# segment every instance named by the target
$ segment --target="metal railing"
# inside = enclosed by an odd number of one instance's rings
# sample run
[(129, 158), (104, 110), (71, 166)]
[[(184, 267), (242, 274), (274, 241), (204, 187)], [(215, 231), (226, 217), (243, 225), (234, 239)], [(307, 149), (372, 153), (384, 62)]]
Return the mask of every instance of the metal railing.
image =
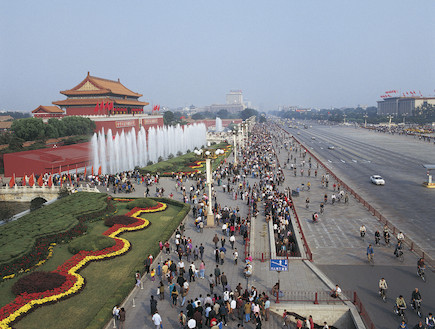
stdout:
[(356, 292), (353, 292), (353, 303), (356, 307), (364, 323), (368, 329), (374, 329), (376, 328), (373, 322), (367, 312), (363, 304), (359, 298)]

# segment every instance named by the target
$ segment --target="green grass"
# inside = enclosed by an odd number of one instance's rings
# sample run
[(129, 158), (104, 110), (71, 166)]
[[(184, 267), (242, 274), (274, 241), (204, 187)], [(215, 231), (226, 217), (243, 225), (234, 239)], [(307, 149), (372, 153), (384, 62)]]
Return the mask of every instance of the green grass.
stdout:
[[(141, 174), (145, 174), (149, 173), (151, 174), (160, 173), (160, 175), (165, 176), (169, 175), (173, 172), (191, 172), (196, 169), (191, 168), (192, 163), (196, 161), (201, 160), (194, 152), (191, 152), (165, 161), (159, 162), (154, 164), (140, 169)], [(227, 146), (227, 143), (220, 143), (211, 146), (210, 148), (216, 149), (219, 148), (223, 148)], [(225, 157), (221, 156), (213, 162), (217, 166), (218, 162), (219, 164)], [(206, 170), (203, 168), (197, 168), (198, 170), (202, 171)]]
[(68, 250), (74, 255), (81, 251), (96, 251), (111, 247), (115, 245), (115, 240), (106, 236), (100, 235), (93, 235), (87, 234), (77, 238), (71, 241), (68, 245)]
[(63, 232), (75, 226), (78, 222), (77, 217), (86, 213), (97, 211), (105, 208), (107, 205), (105, 201), (106, 194), (80, 192), (61, 199), (55, 203), (36, 210), (16, 221), (11, 222), (6, 225), (0, 226), (0, 263), (7, 263), (22, 256), (30, 251), (38, 237)]
[(126, 208), (131, 210), (132, 209), (136, 207), (143, 208), (152, 207), (157, 206), (157, 202), (151, 199), (147, 198), (138, 198), (140, 199), (136, 199), (127, 203)]
[[(151, 226), (144, 230), (126, 233), (121, 235), (132, 243), (132, 249), (124, 255), (105, 261), (91, 263), (79, 273), (86, 279), (86, 285), (83, 291), (73, 297), (55, 304), (43, 306), (26, 316), (13, 326), (18, 329), (31, 328), (41, 328), (41, 324), (47, 328), (102, 328), (111, 317), (111, 311), (114, 305), (120, 303), (128, 294), (135, 285), (134, 273), (138, 270), (143, 271), (143, 259), (151, 252), (155, 257), (159, 251), (158, 240), (166, 241), (178, 226), (187, 213), (190, 207), (172, 200), (168, 200), (168, 207), (164, 212), (146, 213), (143, 217), (151, 221)], [(53, 257), (37, 269), (43, 271), (52, 271), (62, 263), (71, 257), (67, 245), (57, 245), (54, 249)], [(0, 305), (4, 305), (10, 302), (14, 297), (10, 289), (17, 278), (0, 283)], [(88, 235), (100, 236), (107, 229), (102, 220), (89, 224)], [(116, 203), (118, 210), (117, 214), (127, 213), (126, 203)], [(62, 318), (61, 326), (59, 326), (59, 318), (60, 314)]]

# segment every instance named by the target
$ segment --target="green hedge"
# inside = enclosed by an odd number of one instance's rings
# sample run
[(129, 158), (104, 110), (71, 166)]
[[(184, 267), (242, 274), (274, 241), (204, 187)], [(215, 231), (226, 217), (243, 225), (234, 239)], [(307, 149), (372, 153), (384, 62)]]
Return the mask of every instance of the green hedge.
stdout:
[(111, 247), (117, 244), (115, 240), (106, 236), (100, 235), (85, 235), (72, 240), (68, 245), (68, 251), (74, 255), (83, 250), (86, 251), (96, 251)]
[(126, 208), (130, 210), (136, 207), (143, 208), (145, 208), (157, 206), (157, 202), (149, 198), (139, 198), (137, 199), (136, 199), (127, 203)]

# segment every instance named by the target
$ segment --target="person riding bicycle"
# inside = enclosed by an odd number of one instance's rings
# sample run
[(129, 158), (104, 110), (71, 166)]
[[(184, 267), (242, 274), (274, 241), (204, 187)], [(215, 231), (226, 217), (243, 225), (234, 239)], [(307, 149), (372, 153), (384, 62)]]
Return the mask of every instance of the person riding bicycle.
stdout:
[(390, 234), (387, 230), (387, 232), (384, 232), (384, 239), (386, 244), (388, 245), (390, 242)]
[(407, 306), (406, 307), (406, 303), (403, 296), (401, 295), (397, 298), (396, 299), (396, 305), (395, 303), (397, 310), (398, 315), (400, 311), (401, 310), (405, 310)]
[(389, 232), (388, 226), (385, 224), (383, 228), (383, 233), (385, 239), (385, 237), (387, 232)]
[(413, 309), (416, 309), (416, 305), (415, 302), (417, 301), (421, 302), (422, 298), (421, 299), (421, 295), (418, 289), (419, 288), (415, 288), (413, 292), (412, 291), (411, 300), (411, 305)]
[(402, 320), (400, 326), (399, 324), (398, 329), (408, 329), (408, 327), (405, 320)]
[(318, 214), (317, 212), (314, 212), (312, 216), (312, 218), (313, 222), (317, 222), (318, 220), (319, 215)]
[(426, 319), (425, 323), (428, 329), (432, 329), (435, 328), (435, 319), (432, 314), (433, 313), (429, 313), (427, 317), (426, 318)]
[(379, 282), (379, 292), (380, 294), (384, 293), (385, 295), (385, 293), (388, 288), (388, 286), (386, 280), (383, 278), (381, 278)]
[(418, 270), (420, 273), (420, 270), (425, 270), (425, 263), (424, 258), (420, 258), (417, 263)]
[(375, 233), (375, 242), (378, 246), (380, 239), (380, 233), (378, 229)]
[(400, 231), (397, 235), (397, 240), (401, 242), (405, 239), (404, 234)]
[(364, 237), (366, 233), (366, 229), (365, 225), (362, 225), (360, 228), (360, 233), (361, 237)]
[(403, 255), (403, 250), (402, 243), (403, 242), (399, 241), (395, 249), (394, 254), (395, 255), (397, 256), (395, 257), (399, 257), (401, 252)]
[(306, 208), (310, 207), (309, 206), (310, 200), (308, 196), (305, 201), (306, 203)]
[(370, 243), (369, 246), (367, 248), (367, 257), (370, 263), (371, 259), (372, 261), (374, 256), (374, 251), (372, 246)]

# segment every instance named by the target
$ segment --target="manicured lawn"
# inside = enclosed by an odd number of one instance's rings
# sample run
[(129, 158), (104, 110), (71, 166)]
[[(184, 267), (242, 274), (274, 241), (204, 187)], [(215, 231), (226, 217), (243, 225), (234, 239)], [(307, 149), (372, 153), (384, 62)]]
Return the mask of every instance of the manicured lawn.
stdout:
[[(158, 172), (163, 176), (169, 175), (173, 172), (191, 172), (197, 169), (201, 171), (205, 171), (205, 166), (200, 168), (191, 168), (190, 166), (196, 161), (202, 160), (193, 152), (192, 152), (164, 161), (159, 162), (154, 164), (140, 169), (141, 172), (146, 174), (147, 173), (154, 174)], [(226, 143), (221, 143), (210, 146), (214, 149), (227, 147), (229, 145)], [(225, 156), (220, 156), (214, 161), (216, 164), (223, 160)]]
[(107, 195), (99, 193), (89, 193), (81, 192), (61, 199), (55, 203), (34, 211), (16, 221), (11, 222), (6, 225), (0, 226), (0, 263), (7, 263), (22, 256), (30, 251), (38, 237), (51, 234), (65, 231), (78, 224), (77, 217), (82, 214), (99, 210), (104, 209), (107, 205), (105, 201)]
[[(125, 233), (121, 236), (132, 243), (132, 249), (124, 255), (108, 260), (91, 263), (79, 273), (86, 279), (86, 285), (83, 291), (66, 300), (61, 301), (55, 304), (42, 306), (26, 316), (14, 325), (14, 328), (69, 328), (102, 328), (111, 317), (111, 311), (114, 305), (120, 303), (134, 286), (135, 281), (134, 274), (136, 270), (143, 270), (143, 261), (150, 252), (155, 256), (159, 252), (158, 240), (164, 241), (168, 239), (184, 217), (188, 210), (188, 206), (183, 207), (183, 204), (169, 205), (164, 212), (147, 213), (142, 216), (152, 223), (146, 230)], [(48, 271), (53, 270), (72, 256), (68, 251), (68, 244), (55, 246), (53, 256), (37, 270)], [(15, 298), (9, 290), (17, 278), (0, 283), (0, 305), (4, 305)], [(88, 234), (100, 235), (108, 229), (101, 220), (89, 224)], [(116, 203), (118, 216), (127, 213), (126, 203)]]

